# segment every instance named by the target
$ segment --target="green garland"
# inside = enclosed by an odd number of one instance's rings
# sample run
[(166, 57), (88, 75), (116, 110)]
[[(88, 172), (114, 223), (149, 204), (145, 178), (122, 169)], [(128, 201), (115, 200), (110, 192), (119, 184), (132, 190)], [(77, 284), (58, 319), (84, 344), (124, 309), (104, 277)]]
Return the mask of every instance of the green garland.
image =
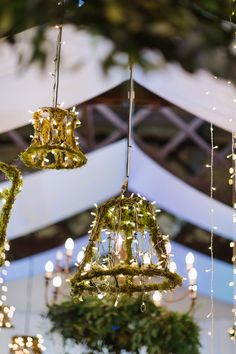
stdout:
[(199, 328), (192, 317), (186, 313), (172, 312), (163, 307), (156, 307), (150, 299), (146, 300), (146, 310), (141, 313), (142, 297), (136, 298), (130, 298), (122, 296), (116, 308), (111, 299), (100, 300), (95, 297), (88, 297), (85, 301), (76, 304), (70, 301), (50, 307), (47, 315), (52, 325), (51, 332), (57, 332), (63, 337), (64, 341), (73, 340), (75, 343), (85, 345), (88, 349), (87, 353), (102, 353), (104, 349), (111, 354), (120, 354), (124, 349), (125, 351), (138, 354), (142, 347), (146, 347), (149, 354), (200, 354)]
[[(139, 196), (132, 195), (127, 197), (123, 194), (109, 200), (97, 208), (90, 239), (83, 259), (79, 266), (77, 271), (71, 279), (71, 293), (75, 300), (85, 291), (91, 293), (101, 291), (115, 293), (131, 293), (157, 290), (161, 291), (174, 289), (177, 286), (182, 285), (182, 278), (176, 273), (171, 273), (168, 267), (169, 263), (169, 256), (166, 250), (167, 238), (160, 233), (156, 217), (156, 208), (147, 200)], [(100, 260), (94, 262), (95, 251), (99, 242), (101, 242), (101, 236), (104, 229), (110, 232), (124, 233), (125, 257), (122, 262), (108, 267), (104, 267)], [(132, 243), (136, 234), (145, 232), (146, 229), (149, 233), (153, 249), (158, 257), (160, 264), (151, 264), (144, 267), (135, 262), (132, 247)], [(143, 282), (139, 285), (134, 278), (139, 276), (152, 277), (157, 277), (162, 278), (162, 282), (154, 281)], [(118, 283), (117, 277), (120, 275), (125, 276), (127, 280), (122, 285)], [(115, 282), (108, 287), (105, 280), (106, 276), (110, 276)], [(85, 270), (87, 264), (90, 264), (90, 270)], [(95, 279), (100, 281), (98, 286), (95, 284)], [(108, 257), (113, 255), (108, 253)], [(126, 186), (121, 187), (125, 190)]]
[(21, 191), (22, 183), (22, 177), (20, 171), (15, 167), (7, 164), (3, 162), (0, 162), (0, 171), (4, 174), (6, 178), (12, 182), (11, 188), (6, 188), (0, 192), (0, 200), (4, 201), (0, 217), (0, 266), (4, 265), (5, 259), (5, 254), (6, 232), (8, 223), (9, 223), (11, 211), (17, 194)]
[(87, 160), (76, 139), (77, 139), (74, 134), (75, 129), (80, 125), (80, 123), (77, 117), (77, 112), (65, 110), (60, 108), (45, 107), (36, 111), (33, 116), (34, 134), (30, 147), (24, 152), (20, 156), (21, 159), (28, 167), (42, 169), (72, 169), (80, 167), (86, 164)]

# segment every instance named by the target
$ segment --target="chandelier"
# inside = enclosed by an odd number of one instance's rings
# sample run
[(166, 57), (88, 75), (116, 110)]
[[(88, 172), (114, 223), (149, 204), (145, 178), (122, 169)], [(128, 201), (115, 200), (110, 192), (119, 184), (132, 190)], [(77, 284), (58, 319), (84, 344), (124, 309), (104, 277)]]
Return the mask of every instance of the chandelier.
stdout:
[(44, 342), (42, 335), (38, 335), (34, 337), (28, 336), (16, 336), (12, 337), (12, 342), (9, 344), (10, 354), (42, 354), (46, 349), (43, 344)]
[[(177, 297), (172, 293), (162, 293), (156, 290), (153, 294), (153, 300), (156, 306), (159, 306), (165, 303), (175, 303), (183, 300), (187, 298), (189, 298), (190, 302), (189, 312), (192, 312), (195, 308), (197, 297), (197, 271), (194, 265), (195, 258), (192, 252), (187, 253), (185, 260), (187, 276), (188, 280), (188, 289), (181, 296)], [(170, 271), (172, 272), (176, 272), (177, 268), (175, 261), (171, 261), (170, 264)]]
[(126, 179), (119, 196), (109, 200), (97, 208), (94, 217), (92, 228), (89, 232), (90, 236), (89, 241), (84, 253), (81, 256), (77, 271), (70, 280), (71, 286), (71, 293), (74, 299), (81, 299), (83, 295), (96, 293), (101, 299), (107, 294), (115, 294), (118, 296), (123, 293), (131, 295), (134, 293), (146, 293), (157, 290), (161, 292), (174, 289), (177, 286), (182, 284), (182, 279), (177, 273), (170, 270), (170, 258), (168, 250), (168, 236), (162, 234), (159, 229), (156, 214), (157, 210), (153, 203), (149, 202), (146, 198), (139, 195), (130, 194), (128, 191), (128, 186), (130, 170), (132, 119), (135, 93), (133, 83), (133, 68), (130, 64), (129, 99), (129, 117), (127, 147)]
[[(66, 281), (70, 272), (70, 264), (73, 252), (74, 246), (74, 242), (72, 238), (68, 238), (65, 243), (65, 258), (65, 262), (63, 261), (64, 255), (61, 251), (58, 251), (56, 255), (56, 265), (50, 260), (46, 262), (45, 267), (45, 300), (47, 307), (58, 302), (62, 299), (69, 295), (68, 286), (66, 286)], [(49, 294), (52, 289), (52, 297), (51, 299)]]

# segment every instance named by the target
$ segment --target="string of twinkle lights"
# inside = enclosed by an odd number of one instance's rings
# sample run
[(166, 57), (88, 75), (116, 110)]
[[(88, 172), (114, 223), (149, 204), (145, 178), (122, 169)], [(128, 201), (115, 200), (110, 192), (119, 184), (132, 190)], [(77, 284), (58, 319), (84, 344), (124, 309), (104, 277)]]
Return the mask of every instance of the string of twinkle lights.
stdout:
[(11, 338), (11, 342), (9, 345), (10, 354), (41, 354), (47, 349), (44, 345), (44, 340), (41, 334), (34, 335), (30, 335), (31, 322), (32, 308), (32, 297), (34, 269), (33, 259), (32, 257), (28, 259), (29, 270), (26, 293), (27, 293), (26, 300), (25, 318), (24, 325), (24, 335), (15, 335)]
[[(232, 248), (232, 256), (233, 272), (232, 281), (229, 282), (229, 286), (233, 288), (233, 306), (232, 311), (233, 319), (233, 323), (232, 327), (228, 331), (231, 339), (235, 344), (236, 338), (236, 133), (232, 131), (231, 140), (232, 138), (231, 150), (231, 154), (226, 157), (231, 159), (231, 166), (229, 169), (229, 178), (228, 182), (232, 189), (232, 206), (233, 210), (232, 214), (233, 234), (233, 239), (230, 243), (230, 247)], [(230, 7), (230, 11), (229, 18), (230, 22), (234, 27), (235, 13), (236, 15), (235, 6), (235, 0), (230, 0), (229, 3)], [(234, 33), (235, 35), (235, 39), (232, 44), (231, 49), (235, 54), (236, 46), (236, 29)], [(233, 98), (233, 102), (236, 103), (236, 98)], [(232, 122), (232, 118), (228, 121)]]
[[(10, 263), (7, 259), (4, 264), (5, 265), (0, 268), (0, 331), (3, 329), (8, 329), (13, 327), (12, 322), (11, 322), (15, 311), (15, 307), (13, 306), (9, 306), (7, 303), (7, 299), (8, 287), (6, 283), (6, 281), (8, 273), (8, 268), (10, 267)], [(9, 252), (9, 245), (7, 242), (5, 245), (5, 250)]]

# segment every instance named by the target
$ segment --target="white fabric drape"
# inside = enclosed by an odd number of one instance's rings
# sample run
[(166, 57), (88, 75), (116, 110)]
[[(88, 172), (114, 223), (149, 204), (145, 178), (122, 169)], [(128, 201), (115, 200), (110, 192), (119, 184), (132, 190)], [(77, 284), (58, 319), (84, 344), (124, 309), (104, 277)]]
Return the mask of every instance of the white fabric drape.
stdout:
[[(126, 149), (126, 141), (123, 140), (88, 154), (88, 164), (80, 169), (68, 171), (41, 171), (24, 177), (24, 185), (22, 191), (17, 198), (8, 230), (9, 239), (16, 238), (55, 223), (77, 213), (93, 207), (94, 202), (99, 203), (119, 193), (120, 189), (125, 177)], [(153, 161), (133, 143), (132, 152), (132, 166), (129, 186), (131, 190), (141, 194), (152, 200), (156, 200), (159, 207), (203, 229), (210, 230), (210, 198), (206, 195), (190, 186), (170, 173)], [(229, 239), (233, 239), (232, 209), (221, 202), (214, 200), (213, 204), (216, 233)], [(5, 188), (3, 182), (0, 187)]]
[[(169, 64), (154, 71), (144, 72), (139, 68), (134, 69), (134, 80), (147, 89), (185, 110), (222, 128), (229, 131), (236, 131), (235, 109), (236, 105), (236, 89), (222, 80), (217, 80), (211, 75), (203, 71), (192, 75), (187, 73), (175, 64)], [(83, 31), (79, 32), (69, 26), (64, 26), (63, 39), (66, 44), (63, 48), (63, 55), (60, 84), (59, 101), (64, 101), (66, 108), (83, 102), (107, 91), (128, 79), (128, 71), (114, 66), (107, 75), (102, 71), (100, 63), (111, 48), (111, 44), (106, 40), (100, 37), (93, 37)], [(0, 115), (1, 119), (0, 132), (8, 131), (26, 124), (31, 117), (27, 112), (29, 109), (34, 110), (41, 106), (51, 105), (52, 91), (52, 80), (48, 74), (53, 68), (51, 61), (43, 72), (36, 64), (29, 67), (24, 67), (17, 63), (20, 50), (27, 54), (30, 50), (28, 41), (34, 30), (29, 30), (18, 35), (20, 42), (14, 49), (4, 42), (0, 44), (1, 61), (0, 66), (0, 90), (1, 94)], [(52, 43), (55, 43), (56, 34), (54, 28), (49, 33), (49, 37)], [(51, 50), (51, 60), (53, 57), (53, 44)], [(124, 55), (120, 60), (127, 61)], [(158, 57), (153, 62), (158, 62)]]

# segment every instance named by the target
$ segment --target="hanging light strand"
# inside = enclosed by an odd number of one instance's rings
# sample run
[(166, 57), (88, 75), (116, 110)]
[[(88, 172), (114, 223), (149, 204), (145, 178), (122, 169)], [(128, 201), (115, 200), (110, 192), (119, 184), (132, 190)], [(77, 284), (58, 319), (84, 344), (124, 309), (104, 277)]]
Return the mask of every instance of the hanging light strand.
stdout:
[[(229, 170), (230, 177), (229, 178), (229, 185), (232, 186), (232, 202), (233, 210), (232, 214), (233, 230), (233, 242), (230, 242), (230, 247), (232, 247), (232, 252), (233, 274), (233, 280), (229, 284), (230, 287), (233, 287), (233, 306), (232, 310), (233, 318), (233, 325), (228, 331), (231, 339), (235, 342), (236, 338), (236, 179), (235, 175), (236, 171), (236, 133), (232, 132), (231, 155), (228, 155), (227, 158), (231, 158), (232, 162), (231, 167)], [(234, 18), (235, 14), (234, 8), (235, 0), (229, 0), (229, 21), (233, 27)], [(235, 35), (234, 42), (236, 38), (236, 31), (234, 31), (234, 37)], [(232, 43), (233, 47), (235, 48), (235, 42)], [(230, 121), (232, 122), (232, 118)]]
[(211, 317), (211, 331), (207, 333), (211, 336), (211, 354), (214, 354), (214, 213), (213, 194), (215, 189), (214, 186), (214, 130), (212, 122), (211, 121), (210, 130), (211, 151), (210, 164), (210, 224), (211, 228), (210, 235), (210, 245), (209, 250), (210, 248), (211, 268), (210, 290), (210, 297), (211, 303), (210, 308), (210, 312), (207, 316), (207, 318)]
[(235, 175), (236, 171), (236, 153), (235, 149), (236, 145), (236, 133), (232, 133), (232, 166), (230, 169), (230, 175), (231, 182), (233, 179), (232, 190), (232, 199), (233, 213), (232, 217), (233, 227), (233, 242), (230, 242), (230, 247), (232, 247), (232, 252), (233, 274), (233, 281), (228, 285), (232, 286), (233, 284), (233, 307), (232, 311), (233, 317), (233, 327), (229, 329), (229, 333), (232, 340), (236, 341), (236, 179)]
[(125, 188), (128, 188), (128, 184), (130, 173), (131, 152), (132, 146), (132, 120), (134, 109), (135, 92), (134, 90), (133, 71), (133, 65), (131, 61), (130, 63), (130, 69), (129, 88), (128, 94), (129, 104), (129, 111), (128, 126), (128, 130), (127, 149), (127, 154), (126, 173), (126, 179), (127, 187)]

